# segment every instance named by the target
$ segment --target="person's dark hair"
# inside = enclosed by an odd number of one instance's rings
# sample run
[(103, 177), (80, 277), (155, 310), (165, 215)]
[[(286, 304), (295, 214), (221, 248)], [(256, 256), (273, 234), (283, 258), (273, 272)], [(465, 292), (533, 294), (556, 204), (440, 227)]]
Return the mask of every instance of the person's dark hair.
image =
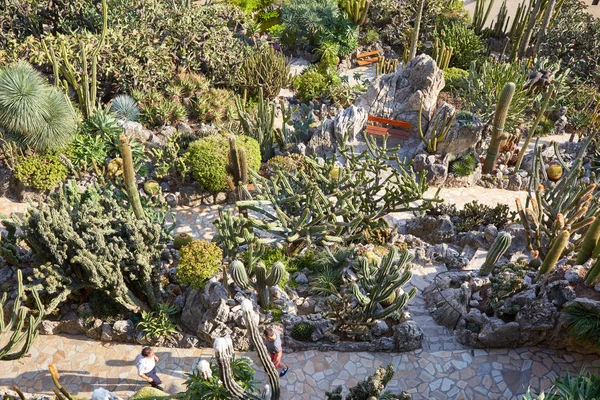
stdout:
[(152, 350), (151, 347), (144, 347), (142, 350), (141, 354), (143, 357), (147, 357), (151, 354)]
[(275, 332), (273, 328), (271, 327), (267, 327), (264, 332), (264, 335), (267, 336), (267, 337), (272, 335), (276, 333)]

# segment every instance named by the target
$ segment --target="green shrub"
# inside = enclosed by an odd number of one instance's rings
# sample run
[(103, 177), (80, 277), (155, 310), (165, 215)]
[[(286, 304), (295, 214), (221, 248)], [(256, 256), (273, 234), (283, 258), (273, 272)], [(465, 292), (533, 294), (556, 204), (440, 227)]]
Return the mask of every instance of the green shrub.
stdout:
[(234, 94), (230, 90), (217, 88), (210, 88), (208, 91), (193, 97), (191, 103), (193, 116), (200, 121), (208, 123), (219, 123), (228, 119), (233, 114), (235, 109)]
[(462, 69), (454, 67), (450, 67), (444, 70), (443, 70), (445, 82), (445, 91), (462, 90), (466, 90), (468, 85), (467, 84), (467, 79), (469, 74), (467, 70)]
[(91, 170), (94, 165), (100, 167), (104, 164), (107, 157), (107, 142), (101, 136), (91, 135), (80, 132), (76, 136), (71, 146), (70, 155), (71, 162), (82, 170), (87, 171)]
[(171, 320), (171, 316), (176, 313), (176, 309), (168, 304), (160, 303), (156, 312), (143, 312), (141, 321), (137, 324), (138, 328), (142, 330), (145, 338), (150, 339), (164, 337), (164, 338), (172, 336), (176, 332), (175, 325)]
[[(230, 400), (231, 396), (224, 386), (219, 378), (219, 373), (218, 366), (214, 358), (209, 361), (212, 373), (211, 378), (207, 380), (203, 379), (199, 371), (195, 370), (186, 375), (188, 378), (185, 383), (187, 389), (183, 395), (182, 400), (197, 400), (201, 399), (220, 400)], [(231, 368), (234, 380), (245, 390), (254, 392), (258, 382), (254, 380), (254, 371), (252, 367), (252, 361), (247, 358), (237, 358), (234, 354), (231, 359)]]
[(304, 101), (307, 101), (320, 98), (327, 88), (328, 82), (327, 77), (315, 70), (309, 70), (295, 77), (293, 84), (297, 96)]
[(483, 41), (475, 32), (462, 23), (454, 23), (443, 27), (438, 36), (441, 42), (454, 49), (452, 55), (450, 62), (450, 66), (465, 69), (469, 68), (472, 62), (477, 60), (483, 55), (485, 48)]
[(308, 322), (303, 321), (296, 324), (292, 327), (291, 334), (292, 338), (301, 341), (311, 341), (312, 334), (315, 330), (314, 326)]
[(0, 71), (0, 129), (6, 131), (7, 135), (22, 145), (30, 147), (37, 151), (44, 151), (62, 149), (69, 145), (76, 132), (76, 116), (72, 107), (64, 93), (48, 83), (45, 78), (26, 62), (21, 61)]
[(145, 387), (139, 390), (140, 391), (135, 392), (133, 396), (128, 399), (132, 400), (168, 400), (173, 398), (172, 396), (167, 394), (163, 391), (155, 388), (149, 387)]
[(564, 309), (567, 315), (567, 321), (566, 325), (569, 332), (574, 339), (585, 344), (591, 345), (600, 350), (600, 312), (592, 308), (588, 308), (578, 302)]
[(215, 244), (211, 242), (196, 239), (181, 248), (180, 253), (180, 258), (176, 275), (179, 280), (184, 284), (197, 289), (203, 287), (206, 281), (216, 274), (219, 270), (223, 256), (222, 250)]
[(16, 178), (26, 186), (36, 189), (46, 191), (56, 188), (60, 183), (66, 179), (68, 172), (67, 168), (56, 155), (33, 155), (22, 159), (16, 164), (14, 173)]
[(290, 81), (290, 64), (288, 59), (280, 52), (275, 50), (270, 44), (266, 44), (259, 47), (247, 58), (241, 64), (237, 74), (236, 82), (236, 86), (241, 93), (246, 89), (249, 96), (256, 97), (259, 95), (259, 89), (262, 88), (264, 97), (270, 100), (274, 99), (279, 93), (281, 89), (289, 85)]
[(588, 371), (582, 371), (572, 378), (568, 370), (563, 378), (557, 378), (554, 382), (551, 388), (539, 394), (536, 398), (529, 388), (524, 395), (522, 400), (592, 400), (600, 398), (600, 377)]
[(298, 173), (302, 171), (306, 168), (306, 162), (304, 156), (299, 154), (293, 153), (286, 156), (276, 156), (270, 159), (267, 163), (267, 173), (270, 175), (275, 175), (277, 171), (281, 170), (283, 172), (287, 174), (293, 174)]
[[(227, 137), (219, 134), (220, 135), (212, 135), (198, 140), (190, 144), (186, 153), (186, 158), (195, 179), (200, 187), (210, 191), (222, 191), (228, 189), (227, 180), (227, 171), (229, 152), (229, 145)], [(256, 171), (260, 168), (261, 162), (260, 146), (255, 139), (242, 135), (236, 135), (236, 141), (237, 145), (245, 149), (247, 154), (248, 168)]]
[(470, 153), (452, 162), (450, 168), (453, 174), (459, 177), (465, 177), (470, 175), (476, 170), (477, 164), (475, 157), (472, 153)]
[(361, 40), (363, 44), (367, 45), (371, 45), (376, 43), (379, 42), (380, 38), (379, 34), (376, 30), (372, 28), (368, 28), (365, 32), (363, 37), (362, 40)]

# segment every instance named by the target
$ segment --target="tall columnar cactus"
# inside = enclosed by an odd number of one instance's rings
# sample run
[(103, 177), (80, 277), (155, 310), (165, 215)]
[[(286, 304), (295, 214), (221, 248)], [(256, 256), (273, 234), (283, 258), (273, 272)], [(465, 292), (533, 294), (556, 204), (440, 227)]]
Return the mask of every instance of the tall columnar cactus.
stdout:
[(534, 5), (532, 13), (528, 14), (527, 26), (521, 39), (519, 47), (518, 58), (524, 58), (530, 45), (530, 41), (538, 19), (538, 17), (543, 10), (543, 6), (547, 6), (547, 2), (544, 0), (533, 0)]
[(7, 342), (0, 349), (0, 361), (7, 361), (20, 359), (28, 353), (34, 340), (37, 335), (37, 330), (42, 318), (54, 309), (58, 304), (58, 302), (64, 300), (64, 296), (60, 295), (47, 307), (43, 306), (36, 290), (30, 290), (37, 308), (37, 315), (29, 315), (28, 308), (24, 307), (21, 302), (27, 291), (23, 284), (22, 272), (19, 268), (17, 271), (17, 295), (15, 298), (10, 317), (7, 324), (4, 313), (8, 297), (8, 293), (4, 293), (0, 301), (0, 336), (12, 332), (7, 338)]
[(536, 118), (528, 133), (524, 143), (520, 151), (519, 152), (517, 162), (515, 166), (516, 170), (520, 169), (521, 164), (526, 152), (527, 152), (530, 142), (533, 137), (538, 126), (540, 122), (543, 118), (548, 105), (550, 100), (555, 92), (554, 85), (551, 85), (548, 89)]
[[(416, 288), (412, 288), (410, 292), (398, 295), (398, 290), (411, 279), (412, 275), (410, 262), (413, 258), (407, 250), (401, 254), (397, 263), (394, 262), (398, 255), (398, 251), (395, 247), (391, 247), (389, 253), (383, 257), (379, 266), (375, 265), (366, 258), (360, 258), (358, 262), (359, 266), (358, 274), (360, 285), (364, 291), (355, 283), (352, 284), (351, 289), (359, 304), (363, 309), (365, 323), (378, 319), (386, 318), (393, 313), (403, 308), (406, 303), (416, 295)], [(391, 305), (378, 310), (382, 303), (386, 303)], [(397, 294), (393, 301), (389, 301), (395, 293)]]
[(52, 363), (48, 367), (54, 386), (53, 390), (58, 400), (75, 400), (68, 391), (59, 383), (60, 376), (56, 367)]
[(420, 27), (422, 16), (425, 0), (419, 0), (417, 12), (416, 11), (414, 26), (411, 39), (411, 44), (409, 52), (408, 60), (412, 59), (416, 56), (419, 38)]
[[(85, 43), (80, 40), (80, 59), (82, 71), (80, 78), (68, 58), (68, 53), (65, 44), (61, 42), (60, 54), (62, 59), (59, 61), (53, 47), (48, 45), (43, 41), (44, 48), (53, 65), (53, 69), (56, 85), (62, 85), (67, 92), (70, 85), (75, 91), (81, 108), (85, 117), (91, 116), (94, 112), (98, 103), (97, 94), (97, 70), (98, 56), (101, 49), (104, 45), (108, 28), (108, 9), (107, 0), (102, 0), (102, 24), (101, 35), (99, 41), (92, 51), (91, 56), (91, 71), (88, 67), (88, 56)], [(65, 81), (60, 81), (60, 74), (64, 77)]]
[(582, 244), (575, 262), (576, 265), (582, 265), (592, 257), (594, 256), (595, 250), (600, 244), (600, 217), (596, 217), (595, 221), (590, 225), (587, 231), (584, 236)]
[(508, 134), (504, 131), (506, 118), (509, 110), (510, 104), (516, 88), (514, 82), (510, 82), (505, 85), (498, 100), (495, 111), (493, 129), (490, 144), (488, 148), (483, 168), (483, 173), (488, 174), (493, 172), (498, 154), (501, 142), (508, 138)]
[(136, 175), (133, 163), (133, 158), (129, 139), (127, 135), (123, 134), (120, 138), (120, 149), (123, 162), (123, 181), (125, 186), (129, 201), (137, 219), (144, 219), (145, 217), (144, 211), (142, 206), (136, 181)]
[(233, 261), (230, 266), (231, 277), (237, 285), (246, 290), (254, 289), (258, 293), (259, 303), (263, 308), (268, 307), (270, 298), (269, 287), (278, 285), (281, 281), (285, 273), (285, 266), (280, 262), (275, 262), (268, 275), (264, 263), (259, 262), (254, 265), (251, 257), (250, 265), (251, 271), (250, 276), (254, 278), (254, 281), (250, 280), (246, 268), (242, 262), (238, 260)]
[(434, 42), (433, 51), (433, 57), (438, 67), (443, 70), (448, 68), (453, 52), (453, 47), (447, 47), (443, 42), (440, 48), (439, 38), (436, 37)]
[(259, 89), (258, 104), (256, 113), (252, 115), (247, 111), (245, 102), (238, 96), (235, 100), (238, 115), (238, 119), (242, 127), (244, 134), (257, 140), (260, 145), (262, 160), (267, 161), (274, 156), (275, 127), (274, 129), (275, 115), (276, 106), (263, 97), (262, 89)]
[(483, 31), (486, 22), (488, 18), (495, 0), (491, 0), (488, 4), (486, 9), (486, 0), (476, 0), (476, 3), (473, 18), (473, 23), (472, 23), (474, 31), (479, 35)]
[(369, 0), (344, 0), (344, 7), (350, 18), (356, 25), (362, 25), (366, 20), (370, 2)]
[(279, 400), (281, 391), (279, 376), (278, 372), (270, 358), (268, 351), (259, 332), (258, 325), (259, 316), (254, 312), (251, 300), (243, 300), (241, 306), (243, 316), (249, 331), (251, 340), (254, 345), (255, 349), (269, 379), (269, 384), (265, 391), (270, 394), (262, 397), (250, 392), (244, 390), (234, 379), (231, 364), (231, 359), (233, 355), (233, 348), (231, 339), (229, 337), (215, 339), (214, 344), (215, 355), (219, 369), (219, 376), (229, 394), (235, 399), (260, 400), (267, 400), (267, 396), (270, 400)]
[(588, 271), (585, 278), (585, 283), (590, 286), (594, 285), (600, 281), (600, 256), (596, 261), (594, 265)]
[(554, 240), (547, 255), (546, 256), (542, 265), (537, 275), (537, 280), (544, 274), (551, 270), (556, 264), (559, 260), (564, 250), (569, 243), (570, 233), (566, 230), (562, 230)]
[(425, 145), (428, 152), (432, 154), (437, 151), (437, 145), (443, 142), (449, 131), (454, 121), (457, 112), (455, 112), (450, 115), (446, 114), (442, 121), (441, 115), (438, 115), (435, 122), (431, 122), (433, 127), (430, 138), (425, 138), (426, 132), (423, 132), (422, 125), (422, 114), (423, 98), (421, 101), (418, 117), (418, 127), (420, 136), (422, 141)]
[(512, 237), (509, 233), (505, 232), (500, 232), (497, 236), (488, 253), (485, 261), (480, 270), (479, 275), (482, 276), (487, 276), (492, 272), (494, 267), (498, 261), (511, 245)]
[(236, 141), (235, 136), (229, 136), (229, 144), (230, 148), (229, 153), (229, 164), (228, 168), (231, 176), (226, 177), (231, 191), (237, 191), (237, 199), (242, 200), (245, 192), (244, 189), (248, 182), (248, 165), (247, 161), (246, 150), (236, 145)]
[(398, 59), (389, 59), (382, 56), (379, 60), (376, 65), (376, 76), (393, 73), (398, 69), (398, 65), (399, 63)]
[(547, 32), (554, 9), (557, 0), (549, 0), (545, 10), (543, 21), (541, 26), (539, 30), (534, 49), (534, 55), (538, 55), (541, 44), (546, 41), (546, 36)]

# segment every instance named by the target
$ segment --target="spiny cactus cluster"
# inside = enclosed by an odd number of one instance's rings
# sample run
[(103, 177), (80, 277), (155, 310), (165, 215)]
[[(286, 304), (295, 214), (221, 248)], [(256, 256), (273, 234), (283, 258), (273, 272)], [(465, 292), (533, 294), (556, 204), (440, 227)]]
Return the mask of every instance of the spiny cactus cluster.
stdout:
[(238, 115), (238, 119), (243, 130), (244, 134), (257, 140), (260, 146), (261, 158), (265, 162), (274, 156), (274, 142), (276, 134), (274, 125), (275, 119), (275, 112), (276, 108), (274, 104), (263, 97), (262, 87), (259, 91), (257, 112), (251, 115), (246, 108), (245, 99), (236, 96), (235, 102)]
[(310, 341), (313, 333), (315, 331), (315, 327), (311, 323), (304, 321), (296, 323), (293, 327), (290, 334), (294, 339), (302, 341)]
[[(339, 149), (346, 162), (341, 168), (335, 157), (321, 164), (311, 158), (306, 158), (306, 168), (293, 175), (285, 174), (280, 171), (270, 178), (265, 178), (251, 172), (255, 190), (251, 199), (237, 202), (238, 208), (255, 212), (255, 216), (248, 217), (243, 223), (242, 229), (269, 232), (276, 241), (288, 243), (288, 254), (292, 253), (307, 243), (348, 243), (360, 239), (364, 230), (370, 226), (379, 226), (382, 217), (391, 212), (429, 209), (440, 200), (437, 195), (430, 199), (422, 198), (428, 187), (424, 174), (415, 174), (409, 163), (398, 159), (397, 148), (390, 148), (377, 146), (373, 138), (366, 136), (367, 150), (359, 154), (345, 148)], [(389, 162), (394, 162), (398, 167), (390, 169)], [(225, 239), (234, 242), (238, 238)]]
[[(416, 294), (416, 287), (407, 293), (398, 294), (398, 290), (412, 278), (411, 265), (412, 255), (406, 250), (400, 254), (397, 263), (398, 251), (395, 247), (391, 247), (389, 253), (383, 257), (380, 265), (370, 262), (365, 258), (360, 258), (358, 262), (358, 274), (360, 286), (355, 283), (351, 284), (351, 290), (357, 301), (364, 317), (364, 322), (370, 322), (374, 320), (386, 318), (395, 312), (403, 308)], [(388, 306), (380, 308), (383, 302), (387, 302)], [(389, 300), (395, 293), (396, 297), (391, 301)]]
[(228, 337), (215, 339), (214, 344), (215, 355), (219, 369), (219, 376), (229, 394), (236, 399), (259, 400), (279, 400), (281, 391), (280, 386), (279, 374), (270, 358), (270, 356), (259, 332), (258, 325), (259, 316), (254, 312), (252, 304), (250, 300), (243, 300), (241, 306), (243, 316), (249, 331), (251, 340), (254, 345), (260, 361), (264, 368), (269, 380), (269, 385), (266, 386), (262, 396), (246, 391), (234, 380), (231, 365), (231, 361), (233, 354), (233, 348), (231, 338)]
[(370, 0), (344, 0), (343, 3), (344, 8), (353, 22), (358, 25), (362, 25), (366, 20), (369, 7), (370, 3)]
[(393, 73), (397, 71), (399, 63), (399, 59), (392, 59), (381, 56), (378, 61), (376, 65), (376, 76)]
[(230, 266), (231, 277), (237, 285), (246, 290), (255, 290), (258, 294), (259, 303), (263, 308), (268, 307), (270, 298), (269, 288), (278, 285), (286, 273), (285, 266), (280, 262), (275, 262), (268, 273), (265, 265), (261, 262), (257, 262), (257, 258), (253, 253), (253, 246), (250, 246), (248, 251), (249, 265), (249, 274), (243, 263), (238, 260), (233, 261)]
[(129, 310), (136, 312), (152, 308), (156, 305), (159, 292), (159, 258), (164, 245), (161, 225), (145, 219), (137, 219), (128, 209), (128, 204), (120, 197), (115, 194), (116, 190), (111, 186), (91, 187), (81, 194), (74, 183), (62, 185), (46, 202), (30, 208), (22, 227), (23, 239), (35, 253), (40, 262), (34, 269), (35, 278), (41, 280), (43, 288), (49, 293), (71, 292), (87, 288), (104, 291)]

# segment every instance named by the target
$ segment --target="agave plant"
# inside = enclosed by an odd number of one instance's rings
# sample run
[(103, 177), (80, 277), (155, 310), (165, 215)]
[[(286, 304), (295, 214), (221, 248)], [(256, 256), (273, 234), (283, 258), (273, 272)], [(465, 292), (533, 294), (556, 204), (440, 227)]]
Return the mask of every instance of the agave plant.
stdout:
[(118, 118), (129, 121), (137, 121), (140, 111), (136, 101), (132, 97), (128, 95), (119, 95), (112, 99), (110, 106), (110, 112)]

